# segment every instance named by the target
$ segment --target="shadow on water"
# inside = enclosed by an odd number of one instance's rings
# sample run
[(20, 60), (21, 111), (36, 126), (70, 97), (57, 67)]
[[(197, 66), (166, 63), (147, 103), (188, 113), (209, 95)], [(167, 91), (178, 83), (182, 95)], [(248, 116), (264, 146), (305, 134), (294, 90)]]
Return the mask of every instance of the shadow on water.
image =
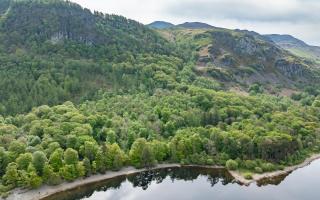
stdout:
[(260, 180), (257, 182), (257, 186), (262, 187), (260, 186), (273, 185), (279, 185), (283, 180), (284, 182), (285, 178), (291, 173), (286, 173), (288, 174), (284, 174), (274, 177), (270, 177), (264, 178)]
[[(90, 197), (94, 192), (105, 191), (115, 189), (120, 189), (122, 184), (127, 181), (132, 184), (133, 188), (141, 188), (146, 191), (152, 183), (161, 184), (165, 179), (169, 179), (173, 182), (180, 180), (187, 181), (192, 181), (197, 179), (201, 176), (206, 177), (208, 184), (213, 188), (217, 183), (221, 183), (222, 185), (226, 185), (230, 183), (236, 183), (233, 177), (229, 174), (227, 170), (223, 169), (215, 169), (195, 167), (178, 167), (176, 168), (171, 168), (152, 170), (138, 173), (126, 176), (120, 176), (110, 179), (90, 184), (55, 194), (42, 200), (77, 200)], [(283, 175), (276, 178), (268, 179), (264, 179), (256, 184), (260, 187), (271, 184), (273, 185), (277, 185), (284, 180), (287, 175)]]

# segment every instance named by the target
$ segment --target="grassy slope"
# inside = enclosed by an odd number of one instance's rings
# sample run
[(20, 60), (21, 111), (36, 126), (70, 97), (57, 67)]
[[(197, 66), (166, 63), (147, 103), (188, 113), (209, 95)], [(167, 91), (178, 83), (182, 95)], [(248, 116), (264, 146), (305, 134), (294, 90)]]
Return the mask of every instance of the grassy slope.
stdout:
[(294, 54), (294, 55), (307, 59), (311, 60), (315, 62), (320, 65), (320, 57), (311, 52), (304, 49), (298, 48), (288, 48), (287, 50)]

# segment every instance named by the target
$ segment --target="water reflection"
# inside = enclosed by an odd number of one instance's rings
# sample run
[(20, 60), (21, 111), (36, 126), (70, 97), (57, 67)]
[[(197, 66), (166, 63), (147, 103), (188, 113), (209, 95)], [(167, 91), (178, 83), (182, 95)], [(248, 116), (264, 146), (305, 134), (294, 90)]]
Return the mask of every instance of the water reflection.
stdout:
[(283, 174), (276, 177), (268, 177), (261, 180), (257, 182), (257, 186), (262, 187), (260, 186), (273, 185), (279, 185), (282, 181), (286, 180), (285, 179), (290, 173), (286, 174)]
[(172, 168), (157, 170), (148, 171), (133, 175), (129, 175), (127, 178), (130, 183), (132, 183), (133, 187), (141, 187), (145, 191), (151, 183), (154, 182), (157, 184), (163, 183), (163, 180), (169, 177), (172, 182), (176, 180), (190, 181), (195, 180), (200, 176), (207, 176), (207, 181), (212, 187), (220, 181), (224, 186), (234, 180), (229, 173), (225, 170), (221, 169), (214, 169), (216, 170), (209, 169), (190, 167), (185, 167), (181, 168)]
[(154, 170), (139, 173), (126, 176), (120, 176), (116, 178), (88, 185), (84, 187), (75, 188), (75, 189), (54, 195), (44, 199), (45, 200), (73, 200), (86, 199), (92, 196), (93, 193), (97, 191), (99, 192), (103, 191), (120, 189), (123, 183), (127, 182), (131, 183), (134, 188), (138, 187), (143, 190), (147, 190), (149, 186), (153, 183), (157, 184), (161, 184), (165, 180), (169, 180), (173, 183), (180, 180), (183, 181), (192, 181), (197, 179), (201, 176), (207, 178), (207, 183), (212, 187), (218, 183), (225, 185), (234, 181), (233, 177), (224, 169), (213, 169), (190, 167), (184, 167), (182, 168), (170, 168)]
[(227, 200), (246, 200), (250, 199), (269, 200), (311, 200), (318, 199), (320, 192), (318, 188), (320, 184), (319, 174), (320, 164), (319, 160), (311, 164), (311, 165), (287, 175), (283, 175), (276, 178), (269, 179), (265, 179), (256, 184), (252, 184), (248, 187), (237, 184), (226, 170), (216, 170), (190, 167), (155, 170), (150, 171), (127, 176), (122, 176), (109, 180), (74, 189), (74, 190), (58, 194), (44, 200), (139, 200), (174, 200), (178, 199), (189, 200), (199, 199), (204, 200), (220, 199)]

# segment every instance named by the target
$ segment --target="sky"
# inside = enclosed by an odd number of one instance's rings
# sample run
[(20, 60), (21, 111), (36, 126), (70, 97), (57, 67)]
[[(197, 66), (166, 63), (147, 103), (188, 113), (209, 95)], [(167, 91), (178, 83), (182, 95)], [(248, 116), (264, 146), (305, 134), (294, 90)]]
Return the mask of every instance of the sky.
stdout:
[(197, 21), (207, 23), (217, 27), (221, 27), (233, 29), (244, 29), (254, 31), (263, 34), (269, 34), (273, 33), (282, 34), (290, 34), (306, 42), (311, 45), (315, 45), (320, 46), (320, 0), (70, 0), (87, 8), (105, 13), (122, 15), (128, 18), (133, 19), (145, 24), (155, 21), (167, 21), (176, 24), (187, 22), (192, 22)]

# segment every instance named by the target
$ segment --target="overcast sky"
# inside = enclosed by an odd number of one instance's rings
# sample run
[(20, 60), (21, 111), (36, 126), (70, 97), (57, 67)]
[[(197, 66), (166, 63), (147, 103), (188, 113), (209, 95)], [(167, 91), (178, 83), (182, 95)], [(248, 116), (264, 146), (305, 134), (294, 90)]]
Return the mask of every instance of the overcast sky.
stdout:
[(158, 20), (167, 21), (176, 24), (188, 21), (198, 21), (208, 23), (214, 26), (236, 29), (235, 28), (252, 30), (264, 34), (274, 33), (285, 34), (290, 34), (312, 45), (316, 45), (320, 46), (320, 0), (71, 0), (89, 9), (100, 11), (104, 13), (121, 15), (138, 21), (145, 24)]

